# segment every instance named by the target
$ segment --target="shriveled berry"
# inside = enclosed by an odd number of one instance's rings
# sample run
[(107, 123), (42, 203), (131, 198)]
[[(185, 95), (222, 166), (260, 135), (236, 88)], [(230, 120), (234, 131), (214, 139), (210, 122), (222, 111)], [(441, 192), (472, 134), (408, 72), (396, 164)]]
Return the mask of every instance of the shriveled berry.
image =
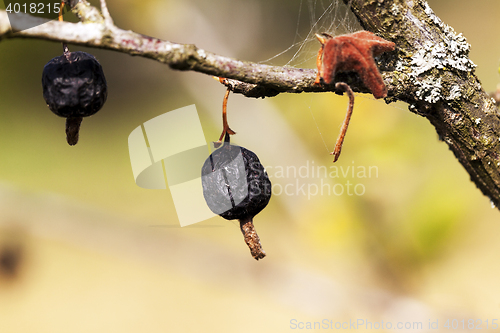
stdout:
[(242, 147), (225, 143), (222, 147), (213, 152), (205, 162), (202, 168), (202, 184), (204, 197), (211, 211), (228, 220), (239, 219), (240, 227), (253, 257), (258, 260), (265, 257), (265, 253), (262, 249), (259, 238), (253, 226), (253, 217), (266, 207), (271, 197), (271, 183), (265, 170), (255, 153)]
[(44, 67), (42, 77), (43, 96), (50, 110), (57, 115), (63, 117), (67, 118), (66, 126), (67, 140), (70, 145), (77, 144), (79, 128), (83, 117), (91, 116), (100, 110), (106, 101), (107, 95), (107, 83), (101, 66), (94, 56), (88, 53), (80, 51), (73, 52), (65, 51), (64, 55), (51, 59)]

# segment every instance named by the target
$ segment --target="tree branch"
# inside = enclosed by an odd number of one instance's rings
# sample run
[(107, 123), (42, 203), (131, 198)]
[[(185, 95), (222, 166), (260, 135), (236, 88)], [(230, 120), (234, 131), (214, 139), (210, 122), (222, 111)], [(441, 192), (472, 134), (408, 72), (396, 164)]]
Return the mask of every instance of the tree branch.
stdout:
[[(470, 175), (471, 179), (496, 206), (500, 208), (500, 115), (494, 101), (482, 88), (474, 72), (475, 65), (468, 58), (469, 46), (464, 37), (442, 22), (432, 11), (425, 0), (394, 1), (344, 0), (351, 8), (364, 28), (396, 43), (397, 51), (383, 54), (379, 60), (379, 66), (388, 90), (387, 102), (399, 100), (409, 103), (411, 111), (429, 119), (438, 132)], [(348, 83), (355, 92), (369, 92), (354, 73), (339, 73), (331, 85), (314, 85), (317, 70), (263, 65), (229, 58), (200, 49), (193, 45), (173, 43), (117, 28), (103, 5), (106, 17), (84, 0), (80, 0), (72, 9), (82, 22), (76, 23), (49, 21), (22, 14), (7, 15), (6, 11), (0, 11), (0, 38), (34, 38), (57, 41), (117, 51), (156, 60), (178, 70), (190, 70), (225, 78), (228, 86), (236, 93), (240, 93), (248, 97), (269, 97), (285, 92), (291, 93), (335, 91), (335, 82), (342, 81)]]
[[(63, 42), (116, 51), (152, 59), (168, 65), (173, 69), (182, 70), (190, 70), (229, 79), (228, 84), (233, 88), (235, 93), (241, 93), (248, 97), (271, 97), (283, 92), (291, 93), (335, 91), (342, 94), (341, 90), (336, 91), (335, 84), (324, 86), (315, 85), (316, 70), (274, 66), (242, 61), (219, 55), (198, 48), (194, 45), (173, 43), (133, 32), (123, 30), (115, 26), (110, 18), (106, 20), (96, 9), (83, 0), (73, 7), (73, 11), (82, 21), (78, 23), (51, 21), (20, 13), (7, 15), (6, 11), (0, 11), (0, 39), (5, 38), (33, 38)], [(356, 76), (343, 74), (341, 79), (351, 85), (355, 92), (370, 92)], [(9, 17), (11, 22), (9, 27)]]

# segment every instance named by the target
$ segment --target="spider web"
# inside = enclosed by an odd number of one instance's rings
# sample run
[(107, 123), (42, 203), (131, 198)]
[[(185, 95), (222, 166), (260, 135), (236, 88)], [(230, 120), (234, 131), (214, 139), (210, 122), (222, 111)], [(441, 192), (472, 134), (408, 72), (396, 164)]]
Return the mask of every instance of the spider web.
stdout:
[[(362, 30), (362, 28), (353, 14), (342, 0), (301, 0), (298, 10), (296, 29), (293, 44), (276, 55), (260, 63), (273, 64), (270, 62), (276, 62), (282, 65), (284, 61), (286, 66), (309, 68), (316, 68), (316, 59), (320, 44), (315, 35), (316, 34), (327, 33), (333, 36), (336, 36)], [(308, 109), (320, 137), (328, 154), (331, 150), (326, 141), (309, 102)]]
[(362, 29), (356, 18), (342, 0), (301, 0), (299, 5), (296, 29), (294, 40), (291, 46), (274, 56), (260, 63), (269, 63), (278, 58), (285, 59), (287, 66), (296, 67), (308, 67), (315, 66), (316, 56), (320, 46), (315, 34), (327, 33), (333, 36), (354, 32)]

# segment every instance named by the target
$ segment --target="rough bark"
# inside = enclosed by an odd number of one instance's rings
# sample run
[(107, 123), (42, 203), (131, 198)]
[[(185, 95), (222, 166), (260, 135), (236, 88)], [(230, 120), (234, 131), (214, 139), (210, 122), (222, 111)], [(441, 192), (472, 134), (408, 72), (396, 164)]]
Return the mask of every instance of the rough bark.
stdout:
[[(358, 18), (363, 28), (397, 44), (396, 51), (380, 56), (379, 66), (388, 90), (387, 102), (399, 100), (409, 103), (411, 111), (427, 118), (470, 175), (471, 179), (477, 186), (496, 206), (500, 208), (500, 115), (494, 101), (483, 89), (474, 72), (475, 65), (468, 58), (469, 46), (464, 37), (442, 22), (432, 11), (425, 0), (344, 0)], [(335, 91), (335, 81), (345, 81), (357, 92), (369, 92), (354, 73), (339, 73), (332, 85), (320, 86), (314, 84), (316, 70), (263, 65), (229, 58), (200, 49), (193, 45), (178, 44), (120, 29), (115, 26), (104, 4), (101, 0), (102, 14), (84, 0), (80, 0), (72, 10), (82, 22), (74, 23), (51, 21), (27, 30), (26, 28), (45, 21), (41, 19), (22, 14), (11, 15), (10, 25), (5, 11), (0, 11), (0, 38), (36, 38), (63, 42), (117, 51), (153, 59), (168, 65), (176, 70), (190, 70), (229, 79), (225, 82), (236, 93), (240, 93), (248, 97), (270, 97), (285, 92), (291, 93)]]

